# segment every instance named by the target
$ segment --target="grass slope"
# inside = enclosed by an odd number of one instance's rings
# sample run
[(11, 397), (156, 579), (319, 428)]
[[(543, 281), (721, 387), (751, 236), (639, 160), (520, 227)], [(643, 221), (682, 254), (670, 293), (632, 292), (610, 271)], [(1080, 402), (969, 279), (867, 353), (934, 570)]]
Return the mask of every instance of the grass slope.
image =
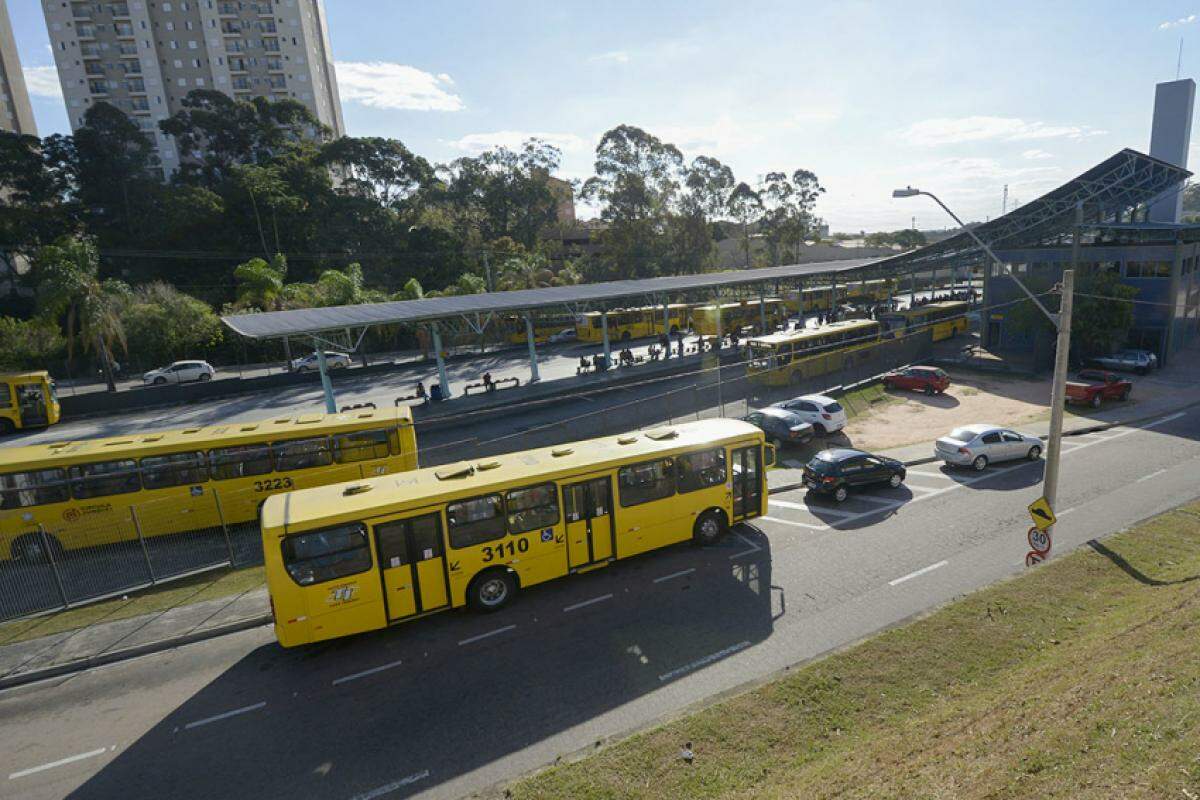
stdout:
[[(769, 684), (611, 746), (578, 762), (555, 767), (509, 787), (514, 798), (906, 798), (1200, 798), (1200, 502), (1168, 513), (1113, 538), (956, 602), (921, 620), (814, 663)], [(692, 741), (696, 760), (689, 766), (678, 757), (682, 743)]]

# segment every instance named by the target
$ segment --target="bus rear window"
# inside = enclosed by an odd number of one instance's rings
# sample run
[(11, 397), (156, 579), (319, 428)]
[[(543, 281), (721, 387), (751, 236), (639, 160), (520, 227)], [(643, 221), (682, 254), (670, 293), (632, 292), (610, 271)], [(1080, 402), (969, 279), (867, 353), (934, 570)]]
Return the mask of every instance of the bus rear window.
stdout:
[(212, 477), (217, 480), (221, 480), (265, 474), (272, 471), (271, 449), (267, 444), (221, 448), (209, 451), (209, 457)]
[(305, 586), (341, 578), (366, 571), (372, 564), (365, 527), (360, 524), (350, 525), (286, 537), (282, 544), (283, 561), (289, 574), (298, 585)]

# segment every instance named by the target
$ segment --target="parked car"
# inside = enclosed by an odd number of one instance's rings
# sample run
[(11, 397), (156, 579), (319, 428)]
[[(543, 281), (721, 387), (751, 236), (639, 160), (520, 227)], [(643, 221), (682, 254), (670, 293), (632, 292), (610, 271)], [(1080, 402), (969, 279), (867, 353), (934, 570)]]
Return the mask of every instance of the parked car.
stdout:
[(1157, 357), (1152, 353), (1142, 350), (1124, 350), (1105, 356), (1094, 357), (1088, 361), (1090, 365), (1105, 369), (1134, 372), (1143, 376), (1157, 366)]
[(845, 502), (850, 491), (871, 485), (886, 484), (894, 488), (900, 486), (906, 476), (906, 469), (901, 461), (855, 449), (843, 448), (820, 451), (803, 469), (803, 482), (810, 491), (831, 496), (838, 502)]
[[(291, 370), (297, 372), (319, 371), (318, 354), (314, 352), (306, 356), (294, 359), (290, 363)], [(350, 355), (334, 351), (325, 351), (327, 369), (339, 369), (349, 367), (351, 363)]]
[(1104, 400), (1128, 400), (1132, 389), (1132, 382), (1122, 378), (1111, 372), (1093, 369), (1084, 369), (1077, 374), (1078, 381), (1068, 381), (1065, 385), (1067, 403), (1087, 404), (1095, 408), (1099, 408)]
[(149, 371), (143, 374), (143, 384), (157, 386), (195, 381), (204, 382), (211, 380), (215, 373), (215, 368), (205, 361), (175, 361), (169, 366)]
[(573, 328), (567, 328), (550, 335), (549, 340), (550, 343), (561, 343), (577, 341), (577, 331)]
[(1027, 458), (1034, 461), (1043, 453), (1043, 442), (1035, 435), (1016, 432), (1006, 428), (988, 424), (973, 424), (954, 429), (949, 435), (936, 440), (934, 455), (950, 466), (971, 466), (977, 471), (983, 471), (989, 463)]
[(785, 409), (772, 406), (749, 413), (742, 419), (763, 430), (769, 442), (777, 447), (790, 444), (802, 444), (811, 441), (814, 436), (814, 428), (798, 414)]
[(845, 411), (836, 400), (827, 396), (812, 394), (774, 403), (773, 407), (782, 408), (797, 414), (806, 422), (810, 423), (817, 434), (833, 433), (842, 430), (847, 424), (847, 416)]
[(927, 395), (939, 394), (945, 391), (950, 385), (950, 379), (947, 373), (940, 368), (925, 366), (914, 366), (891, 371), (883, 376), (882, 381), (885, 388), (892, 389), (902, 389), (923, 392)]

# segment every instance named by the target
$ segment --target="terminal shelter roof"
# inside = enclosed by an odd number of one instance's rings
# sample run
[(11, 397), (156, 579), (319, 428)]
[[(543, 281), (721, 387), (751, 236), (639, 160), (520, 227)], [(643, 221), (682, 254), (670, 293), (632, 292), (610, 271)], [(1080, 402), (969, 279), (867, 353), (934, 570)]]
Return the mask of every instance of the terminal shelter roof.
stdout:
[[(1076, 204), (1083, 204), (1087, 222), (1113, 221), (1126, 211), (1149, 203), (1162, 196), (1179, 190), (1191, 173), (1180, 167), (1127, 148), (1035, 200), (993, 220), (974, 227), (974, 233), (994, 250), (1036, 246), (1053, 237), (1069, 234), (1073, 225)], [(934, 244), (901, 255), (885, 258), (880, 267), (916, 269), (948, 265), (979, 257), (981, 250), (968, 234), (961, 233)]]
[(224, 316), (222, 321), (237, 333), (253, 339), (279, 338), (376, 325), (424, 322), (467, 315), (495, 313), (506, 314), (532, 310), (574, 305), (599, 304), (617, 305), (624, 301), (639, 305), (693, 291), (848, 273), (872, 267), (880, 259), (849, 259), (844, 260), (744, 270), (662, 277), (421, 299)]

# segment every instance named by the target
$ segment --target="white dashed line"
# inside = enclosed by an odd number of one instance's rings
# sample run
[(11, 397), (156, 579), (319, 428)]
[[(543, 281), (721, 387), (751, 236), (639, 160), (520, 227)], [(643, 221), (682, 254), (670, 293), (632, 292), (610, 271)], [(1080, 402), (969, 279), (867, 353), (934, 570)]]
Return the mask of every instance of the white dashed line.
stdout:
[(431, 771), (425, 770), (384, 785), (353, 797), (352, 800), (372, 800), (429, 777)]
[(11, 780), (23, 777), (47, 770), (94, 757), (102, 754), (106, 752), (108, 748), (99, 748), (95, 750), (61, 759), (48, 763), (22, 770), (9, 774), (8, 778)]
[(787, 520), (769, 516), (762, 516), (761, 520), (773, 522), (787, 526), (799, 527), (814, 530), (821, 531), (830, 529), (830, 525), (817, 525), (806, 523)]
[(188, 730), (239, 715), (260, 709), (266, 706), (266, 702), (263, 701), (258, 703), (229, 711), (210, 717), (188, 723), (185, 726), (185, 730)]
[(909, 469), (906, 471), (908, 475), (914, 475), (934, 478), (949, 479), (949, 476), (942, 472), (933, 472)]
[(462, 640), (458, 642), (458, 646), (466, 645), (515, 629), (516, 625), (514, 624), (496, 629), (492, 631)]
[(569, 612), (614, 598), (612, 593), (600, 596), (568, 606), (563, 608), (563, 612)]
[(1135, 483), (1143, 482), (1154, 478), (1168, 471), (1168, 469), (1164, 468), (1149, 474), (1137, 479)]
[(1144, 428), (1151, 428), (1180, 418), (1186, 415), (1187, 412), (1178, 412), (1142, 426)]
[(940, 568), (948, 564), (947, 559), (934, 564), (930, 565), (898, 578), (889, 581), (889, 586), (895, 586), (912, 579), (928, 573)]
[(783, 508), (808, 511), (812, 509), (807, 504), (775, 499), (769, 499), (769, 506), (777, 506)]
[(683, 570), (653, 579), (653, 583), (660, 583), (690, 574), (696, 571), (694, 567), (689, 569)]
[(1076, 510), (1076, 507), (1071, 507), (1056, 513), (1056, 517), (1061, 517), (1071, 513)]
[(750, 646), (750, 641), (744, 641), (702, 658), (658, 676), (661, 683), (707, 665)]
[(926, 487), (905, 482), (904, 486), (908, 489), (923, 492), (938, 492), (947, 487)]
[(331, 685), (336, 685), (372, 675), (395, 667), (401, 665), (402, 661), (398, 660), (393, 662), (379, 666), (356, 673), (350, 674), (333, 680)]
[(730, 556), (730, 560), (732, 560), (761, 551), (760, 547), (740, 533), (735, 533), (743, 542), (749, 545), (749, 549)]

